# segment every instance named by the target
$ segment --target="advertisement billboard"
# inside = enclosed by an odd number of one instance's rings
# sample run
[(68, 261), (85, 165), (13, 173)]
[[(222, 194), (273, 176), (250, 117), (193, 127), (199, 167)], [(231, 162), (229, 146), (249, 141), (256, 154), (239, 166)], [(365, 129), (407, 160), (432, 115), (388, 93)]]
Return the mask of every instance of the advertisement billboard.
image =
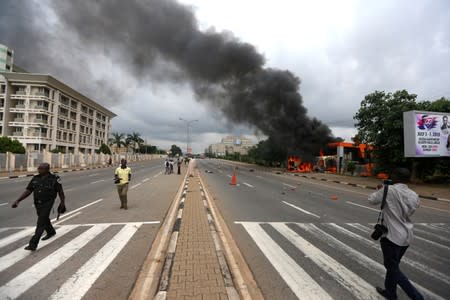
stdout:
[(415, 111), (408, 111), (403, 113), (404, 143), (404, 149), (405, 157), (450, 157), (450, 125), (449, 121), (450, 113), (429, 112)]

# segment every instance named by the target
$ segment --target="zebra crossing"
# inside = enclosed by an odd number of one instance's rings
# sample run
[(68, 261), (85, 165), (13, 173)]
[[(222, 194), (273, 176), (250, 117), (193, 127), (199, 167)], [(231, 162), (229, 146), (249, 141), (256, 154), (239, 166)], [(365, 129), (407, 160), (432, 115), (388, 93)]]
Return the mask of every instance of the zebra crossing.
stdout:
[(40, 242), (36, 252), (30, 252), (23, 249), (34, 230), (34, 227), (24, 227), (19, 229), (7, 228), (1, 232), (13, 231), (8, 235), (2, 234), (0, 241), (0, 299), (15, 299), (22, 296), (31, 289), (36, 287), (51, 273), (57, 270), (64, 273), (64, 264), (71, 261), (75, 255), (81, 255), (87, 246), (97, 247), (83, 260), (83, 264), (60, 285), (54, 287), (54, 292), (47, 298), (54, 299), (81, 299), (119, 254), (139, 229), (145, 224), (156, 224), (160, 222), (150, 222), (106, 223), (70, 225), (60, 225), (56, 227), (57, 233), (52, 239)]
[[(342, 224), (330, 223), (251, 222), (250, 222), (235, 222), (242, 226), (261, 251), (267, 260), (291, 290), (295, 296), (301, 299), (383, 299), (376, 291), (375, 286), (383, 286), (385, 272), (379, 242), (369, 238), (374, 224), (346, 223)], [(415, 225), (415, 239), (402, 260), (401, 268), (417, 288), (422, 292), (426, 299), (450, 299), (450, 230), (450, 225), (443, 223), (421, 223)], [(399, 286), (399, 295), (400, 299), (407, 296), (401, 294)]]

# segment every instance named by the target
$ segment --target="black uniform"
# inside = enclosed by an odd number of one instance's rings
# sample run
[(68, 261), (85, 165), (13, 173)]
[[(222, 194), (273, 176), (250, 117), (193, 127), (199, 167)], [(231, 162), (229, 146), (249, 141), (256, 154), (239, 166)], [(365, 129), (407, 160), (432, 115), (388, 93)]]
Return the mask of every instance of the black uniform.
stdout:
[(60, 182), (60, 177), (51, 173), (45, 176), (39, 175), (34, 176), (26, 188), (28, 190), (34, 193), (34, 203), (38, 217), (37, 224), (34, 236), (30, 239), (29, 245), (34, 248), (36, 248), (45, 229), (48, 235), (55, 235), (55, 230), (51, 224), (49, 216), (55, 200), (59, 192), (62, 191), (62, 186)]

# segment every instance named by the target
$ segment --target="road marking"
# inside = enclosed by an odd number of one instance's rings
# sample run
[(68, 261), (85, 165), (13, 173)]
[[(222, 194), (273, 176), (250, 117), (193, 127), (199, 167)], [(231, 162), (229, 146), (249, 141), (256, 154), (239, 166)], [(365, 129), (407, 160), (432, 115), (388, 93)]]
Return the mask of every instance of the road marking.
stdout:
[[(74, 210), (67, 213), (60, 217), (62, 218), (66, 218), (71, 215), (83, 209), (99, 202), (103, 201), (103, 198), (98, 199), (88, 204)], [(57, 219), (55, 218), (50, 221), (53, 222)]]
[(69, 216), (64, 218), (65, 219), (61, 219), (57, 222), (53, 224), (56, 225), (57, 225), (61, 223), (71, 219), (81, 214), (81, 212), (79, 211)]
[(346, 203), (356, 206), (368, 209), (370, 210), (380, 212), (378, 211), (380, 210), (376, 209), (362, 205), (352, 202), (348, 201), (346, 201)]
[[(30, 255), (30, 252), (24, 250), (23, 248), (29, 244), (27, 244), (20, 247), (6, 255), (0, 257), (0, 272), (6, 269), (11, 266), (17, 262)], [(49, 244), (63, 236), (67, 233), (74, 229), (76, 226), (71, 225), (67, 225), (57, 229), (57, 234), (49, 240), (41, 241), (39, 244), (39, 249), (43, 248)]]
[(73, 275), (51, 296), (51, 299), (81, 299), (91, 287), (97, 279), (115, 258), (136, 232), (140, 226), (127, 224), (105, 245)]
[[(416, 227), (415, 229), (414, 227), (414, 231), (424, 235), (428, 235), (429, 236), (444, 242), (450, 242), (450, 239), (446, 238), (442, 235), (434, 234), (436, 233), (427, 232), (423, 230)], [(416, 235), (417, 237), (417, 234)]]
[(297, 187), (286, 183), (282, 183), (282, 185), (292, 188), (296, 189)]
[(9, 204), (7, 202), (5, 203), (0, 203), (0, 206), (4, 206)]
[(257, 245), (293, 292), (299, 299), (332, 299), (332, 297), (302, 268), (277, 244), (269, 236), (257, 223), (251, 223), (243, 222), (242, 225), (247, 231), (253, 239)]
[(321, 269), (346, 289), (358, 299), (379, 299), (379, 296), (375, 289), (370, 284), (328, 255), (323, 252), (296, 233), (285, 224), (276, 223), (271, 225), (302, 252)]
[[(375, 271), (375, 273), (379, 275), (384, 277), (385, 269), (383, 265), (373, 260), (352, 248), (331, 235), (322, 230), (313, 224), (304, 224), (296, 223), (296, 225), (303, 229), (312, 233), (316, 237), (320, 239), (329, 245), (334, 249), (339, 251), (349, 258), (357, 262), (357, 263), (371, 271)], [(429, 290), (412, 281), (413, 284), (423, 292), (429, 296), (434, 299), (443, 299)]]
[(150, 178), (145, 178), (145, 179), (141, 181), (144, 183), (150, 180)]
[(282, 201), (283, 203), (292, 207), (306, 214), (311, 215), (315, 217), (319, 218), (321, 217), (315, 214), (298, 207), (292, 204), (285, 201)]
[(232, 178), (232, 176), (231, 175), (227, 175), (227, 177)]
[(14, 299), (20, 296), (35, 284), (63, 263), (94, 238), (108, 227), (108, 225), (97, 225), (84, 232), (80, 235), (34, 265), (4, 285), (0, 287), (0, 294), (6, 298)]
[(88, 175), (88, 177), (90, 177), (94, 176), (99, 175), (99, 173), (96, 173)]
[(259, 178), (263, 179), (263, 177), (259, 175), (256, 175), (257, 178)]
[(104, 182), (105, 181), (103, 178), (102, 180), (98, 180), (90, 183), (91, 184), (99, 183), (100, 182)]
[(435, 210), (440, 211), (441, 211), (445, 212), (450, 213), (450, 211), (448, 210), (441, 209), (428, 206), (422, 205), (419, 206), (422, 207)]
[(19, 240), (28, 236), (32, 234), (35, 230), (34, 228), (28, 228), (15, 233), (7, 237), (0, 240), (0, 248), (4, 247), (9, 244)]
[[(450, 286), (450, 276), (449, 276), (438, 271), (430, 268), (419, 262), (410, 259), (404, 256), (403, 262), (420, 271), (427, 274), (428, 276), (433, 277), (438, 280), (440, 280)], [(332, 227), (336, 230), (348, 236), (353, 238), (371, 248), (378, 249), (379, 247), (376, 242), (368, 239), (358, 234), (352, 232), (334, 223), (330, 223), (325, 225), (327, 225)], [(367, 234), (371, 233), (372, 229), (357, 223), (351, 224), (346, 224), (352, 227), (357, 228)], [(416, 252), (417, 255), (421, 255), (421, 253)]]
[(243, 184), (249, 187), (254, 188), (254, 186), (245, 182), (243, 182)]
[(138, 183), (132, 186), (131, 187), (130, 189), (133, 189), (141, 185), (143, 183)]

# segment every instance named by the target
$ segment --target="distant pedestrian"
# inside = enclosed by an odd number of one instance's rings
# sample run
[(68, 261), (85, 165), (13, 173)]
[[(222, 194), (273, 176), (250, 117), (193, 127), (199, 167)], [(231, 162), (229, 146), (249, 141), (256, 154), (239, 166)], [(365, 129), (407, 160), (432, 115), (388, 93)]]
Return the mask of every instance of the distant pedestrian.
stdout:
[(165, 169), (165, 173), (166, 175), (170, 173), (170, 164), (167, 158), (164, 163)]
[[(402, 272), (399, 266), (401, 260), (413, 238), (413, 224), (410, 218), (419, 206), (419, 196), (407, 186), (410, 176), (409, 170), (404, 168), (398, 168), (393, 171), (391, 178), (393, 185), (390, 185), (387, 192), (386, 202), (382, 211), (382, 224), (388, 229), (381, 237), (380, 242), (383, 255), (384, 265), (386, 269), (384, 288), (376, 287), (377, 292), (387, 299), (397, 299), (397, 285), (399, 285), (411, 299), (424, 299), (420, 292), (416, 289)], [(381, 204), (384, 190), (380, 184), (378, 190), (370, 195), (368, 199), (371, 204)]]
[(177, 174), (180, 175), (181, 173), (181, 163), (182, 165), (181, 160), (178, 159), (177, 164), (178, 169)]
[(170, 169), (170, 174), (173, 174), (174, 166), (174, 161), (172, 160), (169, 161)]
[(127, 210), (127, 198), (128, 186), (131, 179), (131, 168), (127, 167), (127, 163), (126, 159), (121, 159), (121, 166), (115, 169), (115, 183), (116, 183), (119, 196), (121, 203), (120, 209), (124, 209)]
[(41, 163), (38, 168), (38, 172), (39, 174), (33, 177), (23, 193), (12, 205), (12, 208), (18, 208), (19, 202), (28, 197), (33, 192), (34, 204), (38, 217), (35, 233), (29, 242), (29, 245), (25, 247), (25, 250), (35, 251), (42, 235), (45, 230), (46, 234), (41, 240), (46, 240), (57, 234), (51, 223), (49, 216), (57, 195), (59, 195), (60, 201), (58, 208), (59, 212), (65, 212), (65, 197), (61, 183), (60, 177), (54, 174), (50, 173), (50, 165), (47, 163)]
[(112, 159), (113, 158), (109, 157), (108, 162), (108, 166), (111, 166), (112, 164)]

